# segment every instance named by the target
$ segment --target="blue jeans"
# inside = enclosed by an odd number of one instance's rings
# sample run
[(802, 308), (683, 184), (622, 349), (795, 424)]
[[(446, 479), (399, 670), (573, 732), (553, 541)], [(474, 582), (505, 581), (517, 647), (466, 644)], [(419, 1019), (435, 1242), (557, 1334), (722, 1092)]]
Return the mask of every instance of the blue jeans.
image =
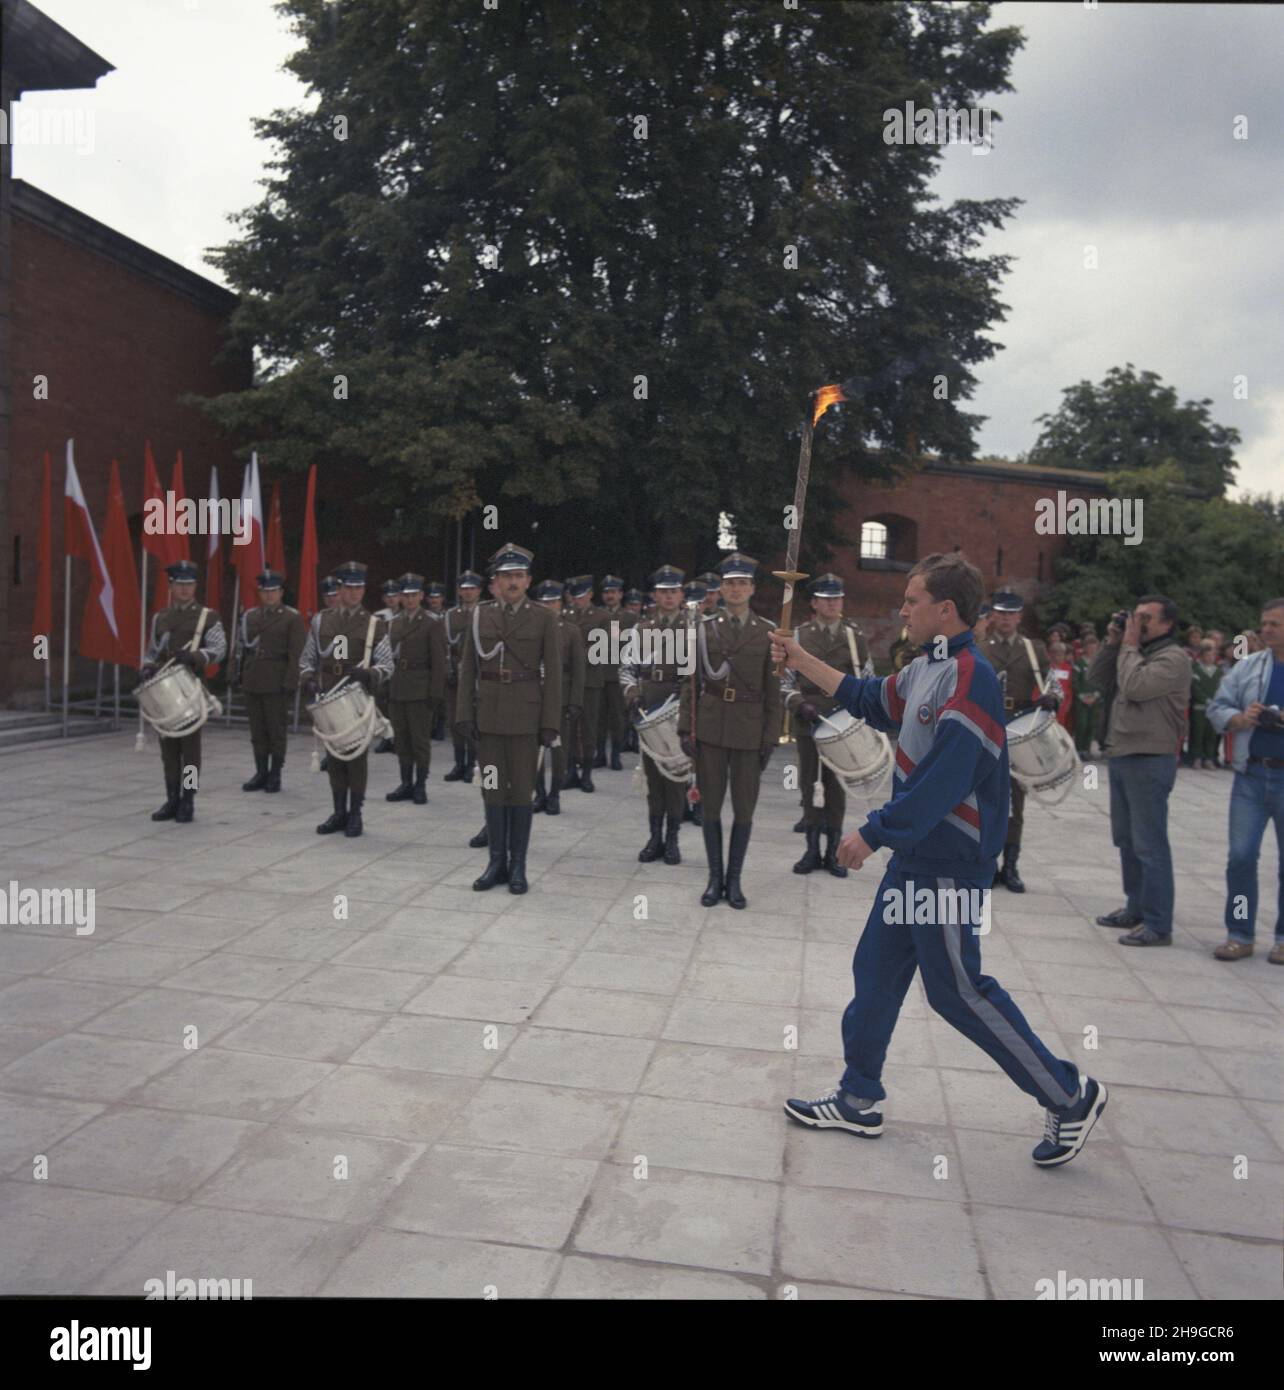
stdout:
[(1174, 901), (1174, 884), (1171, 854), (1167, 832), (1168, 799), (1176, 780), (1177, 755), (1152, 755), (1133, 754), (1108, 759), (1112, 842), (1119, 849), (1127, 912), (1142, 919), (1142, 926), (1162, 936), (1171, 936)]
[(1235, 773), (1230, 802), (1229, 827), (1229, 853), (1226, 869), (1227, 895), (1225, 923), (1229, 937), (1240, 942), (1253, 943), (1258, 896), (1258, 857), (1267, 822), (1274, 821), (1280, 864), (1280, 879), (1275, 936), (1276, 942), (1284, 942), (1284, 770), (1250, 763), (1245, 771)]
[[(929, 1004), (946, 1021), (986, 1052), (1022, 1090), (1047, 1108), (1064, 1112), (1077, 1098), (1080, 1077), (1074, 1063), (1054, 1057), (1030, 1027), (1020, 1010), (995, 979), (981, 973), (980, 945), (972, 903), (990, 892), (991, 880), (934, 879), (887, 868), (853, 958), (854, 995), (843, 1016), (842, 1033), (846, 1066), (840, 1087), (850, 1095), (876, 1100), (887, 1097), (881, 1078), (886, 1053), (905, 996), (917, 968), (921, 970)], [(921, 889), (968, 893), (967, 905), (960, 913), (932, 912), (931, 923), (903, 921), (917, 914), (892, 911), (891, 895), (898, 895), (904, 904), (907, 886), (914, 897)]]

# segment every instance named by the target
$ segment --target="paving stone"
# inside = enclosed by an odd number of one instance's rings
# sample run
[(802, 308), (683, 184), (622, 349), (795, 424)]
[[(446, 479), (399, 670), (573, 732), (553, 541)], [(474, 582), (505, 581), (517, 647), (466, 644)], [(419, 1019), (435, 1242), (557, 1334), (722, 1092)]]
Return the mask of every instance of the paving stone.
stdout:
[(319, 1291), (326, 1297), (378, 1297), (535, 1299), (547, 1295), (560, 1261), (554, 1252), (407, 1232), (375, 1229), (369, 1232)]

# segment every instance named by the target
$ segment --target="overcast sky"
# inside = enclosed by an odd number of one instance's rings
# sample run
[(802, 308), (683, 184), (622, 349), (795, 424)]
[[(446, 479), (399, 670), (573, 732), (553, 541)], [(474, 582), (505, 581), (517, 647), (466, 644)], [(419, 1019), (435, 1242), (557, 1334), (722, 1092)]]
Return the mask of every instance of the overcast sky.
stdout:
[[(985, 247), (1017, 257), (1000, 293), (1010, 313), (991, 335), (1006, 348), (978, 369), (979, 389), (967, 408), (989, 416), (977, 440), (981, 452), (1014, 456), (1030, 447), (1038, 433), (1035, 417), (1058, 406), (1063, 388), (1126, 363), (1155, 371), (1184, 400), (1209, 398), (1214, 420), (1241, 430), (1239, 490), (1284, 492), (1284, 82), (1284, 6), (1015, 4), (996, 5), (991, 25), (1017, 25), (1027, 37), (1011, 71), (1014, 92), (995, 96), (994, 149), (986, 156), (950, 149), (934, 188), (943, 199), (1015, 196), (1026, 200), (1006, 229)], [(266, 148), (254, 139), (249, 119), (300, 101), (303, 90), (280, 68), (293, 39), (267, 0), (38, 0), (37, 6), (116, 66), (116, 71), (74, 100), (92, 120), (91, 153), (66, 145), (14, 146), (13, 173), (146, 245), (214, 279), (202, 251), (231, 237), (227, 216), (256, 201)], [(66, 107), (69, 97), (53, 92), (24, 97), (21, 107)], [(1234, 399), (1234, 377), (1247, 376), (1248, 400)], [(1088, 246), (1096, 246), (1099, 269), (1083, 268)], [(1246, 117), (1248, 139), (1234, 139), (1234, 122)]]

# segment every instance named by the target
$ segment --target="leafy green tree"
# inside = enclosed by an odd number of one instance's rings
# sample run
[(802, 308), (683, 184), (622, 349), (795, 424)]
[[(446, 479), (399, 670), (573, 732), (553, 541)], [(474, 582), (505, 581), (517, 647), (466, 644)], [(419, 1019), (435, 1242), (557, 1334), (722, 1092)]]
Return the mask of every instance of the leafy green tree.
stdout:
[(1112, 473), (1176, 463), (1187, 483), (1205, 496), (1221, 496), (1234, 481), (1235, 468), (1233, 447), (1241, 441), (1237, 430), (1213, 423), (1207, 408), (1211, 400), (1178, 402), (1176, 392), (1151, 371), (1136, 372), (1131, 362), (1123, 369), (1112, 367), (1099, 386), (1084, 380), (1064, 390), (1062, 403), (1056, 412), (1037, 417), (1043, 428), (1026, 461), (1046, 466)]
[(732, 515), (740, 547), (766, 556), (781, 546), (808, 393), (825, 382), (863, 378), (861, 398), (825, 418), (804, 534), (812, 566), (825, 558), (835, 486), (845, 471), (883, 477), (908, 468), (913, 447), (969, 458), (980, 417), (959, 408), (975, 387), (970, 367), (997, 351), (987, 332), (1004, 316), (996, 290), (1009, 258), (975, 254), (983, 235), (1010, 216), (1019, 200), (960, 201), (943, 208), (926, 188), (943, 153), (938, 145), (886, 144), (884, 112), (904, 105), (974, 107), (985, 92), (1004, 91), (1020, 31), (986, 28), (990, 6), (802, 0), (796, 10), (762, 0), (505, 0), (494, 10), (469, 0), (282, 0), (301, 44), (288, 63), (314, 100), (256, 123), (277, 150), (261, 201), (238, 217), (238, 236), (211, 256), (243, 299), (233, 321), (237, 343), (253, 345), (261, 368), (253, 389), (209, 400), (210, 414), (278, 468), (320, 463), (326, 486), (387, 518), (384, 540), (434, 534), (485, 504), (499, 507), (498, 539), (538, 539), (544, 573), (609, 564), (634, 577), (687, 549), (701, 567), (714, 558), (719, 513)]
[(1037, 610), (1040, 621), (1097, 622), (1100, 631), (1109, 615), (1147, 593), (1165, 593), (1178, 604), (1182, 626), (1191, 621), (1231, 632), (1257, 627), (1263, 600), (1284, 594), (1284, 519), (1248, 502), (1195, 496), (1176, 465), (1117, 472), (1108, 479), (1110, 496), (1142, 501), (1142, 543), (1130, 546), (1118, 535), (1074, 536), (1056, 566), (1055, 585)]

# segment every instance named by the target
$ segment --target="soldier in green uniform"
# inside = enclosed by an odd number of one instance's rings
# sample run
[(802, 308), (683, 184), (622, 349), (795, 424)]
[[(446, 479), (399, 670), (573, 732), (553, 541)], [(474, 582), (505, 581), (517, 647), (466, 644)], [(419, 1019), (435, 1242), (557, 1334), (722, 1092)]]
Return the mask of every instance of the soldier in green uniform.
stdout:
[[(623, 607), (640, 621), (643, 616), (644, 600), (643, 592), (635, 588), (630, 588), (624, 593)], [(636, 728), (630, 719), (626, 725), (623, 747), (623, 751), (636, 753), (640, 751)], [(654, 617), (654, 610), (646, 617)]]
[[(388, 579), (383, 583), (382, 590), (384, 606), (375, 613), (389, 628), (401, 608), (401, 596), (400, 581), (396, 579)], [(379, 711), (386, 719), (390, 719), (390, 711), (388, 687), (386, 683), (376, 693), (376, 704)], [(373, 750), (377, 754), (390, 753), (394, 752), (394, 743), (391, 737), (382, 737)]]
[[(683, 585), (683, 607), (688, 621), (693, 625), (705, 616), (704, 604), (708, 592), (703, 580), (690, 580)], [(703, 825), (703, 809), (697, 795), (694, 800), (688, 798), (684, 805), (682, 816), (683, 822), (689, 822), (699, 827)]]
[[(148, 648), (139, 676), (140, 681), (150, 679), (169, 659), (188, 668), (201, 679), (208, 666), (221, 662), (226, 653), (226, 638), (218, 613), (195, 602), (197, 569), (193, 561), (181, 560), (167, 567), (166, 573), (170, 582), (170, 604), (153, 617)], [(159, 737), (168, 800), (150, 817), (154, 821), (173, 820), (177, 823), (190, 823), (194, 818), (194, 797), (198, 787), (201, 762), (200, 729), (182, 738)]]
[[(441, 623), (445, 620), (445, 602), (446, 592), (445, 585), (437, 580), (425, 583), (424, 590), (423, 610), (431, 620)], [(446, 724), (446, 703), (444, 684), (442, 694), (434, 701), (431, 735), (432, 741), (444, 741)]]
[[(393, 664), (386, 623), (363, 606), (367, 566), (351, 560), (335, 571), (340, 584), (338, 605), (317, 615), (298, 664), (306, 693), (327, 693), (346, 678), (361, 685), (372, 697), (391, 675)], [(369, 749), (349, 761), (330, 756), (327, 766), (333, 801), (333, 814), (316, 828), (319, 835), (341, 831), (350, 838), (363, 834), (362, 809), (367, 789)]]
[[(1045, 694), (1044, 686), (1049, 668), (1049, 659), (1044, 643), (1023, 637), (1019, 631), (1024, 600), (1015, 592), (1003, 591), (992, 595), (991, 633), (980, 648), (996, 672), (1003, 690), (1005, 711), (1008, 722), (1034, 707), (1055, 711), (1061, 702), (1057, 683), (1053, 681)], [(1025, 892), (1025, 887), (1017, 868), (1023, 826), (1024, 790), (1014, 778), (1010, 778), (1010, 817), (1002, 864), (994, 879), (1015, 893)]]
[[(599, 724), (597, 748), (593, 764), (595, 768), (608, 765), (604, 743), (609, 733), (610, 742), (609, 769), (622, 770), (620, 754), (624, 744), (628, 724), (620, 680), (620, 666), (616, 660), (604, 665), (603, 717)], [(626, 631), (636, 625), (638, 618), (622, 605), (624, 587), (623, 580), (608, 574), (603, 580), (601, 588), (604, 609), (612, 635), (612, 646), (618, 649)]]
[(442, 780), (472, 782), (476, 751), (475, 745), (455, 732), (458, 686), (458, 674), (464, 636), (470, 625), (472, 611), (480, 599), (483, 581), (481, 575), (466, 569), (456, 579), (457, 604), (446, 612), (443, 619), (447, 648), (446, 723), (453, 739), (454, 767)]
[(698, 576), (698, 582), (704, 585), (705, 592), (701, 600), (701, 611), (703, 616), (709, 616), (716, 613), (722, 605), (721, 600), (721, 590), (722, 578), (717, 572), (711, 571)]
[[(559, 642), (562, 659), (562, 716), (559, 742), (542, 754), (538, 767), (536, 795), (533, 805), (533, 813), (560, 814), (560, 788), (566, 771), (567, 749), (571, 746), (582, 710), (586, 662), (584, 643), (578, 628), (563, 611), (564, 585), (550, 578), (533, 589), (534, 598), (557, 617)], [(545, 765), (551, 761), (551, 772), (547, 773)]]
[(427, 804), (425, 784), (430, 768), (432, 716), (444, 696), (446, 675), (446, 644), (443, 624), (423, 607), (424, 581), (421, 575), (408, 573), (400, 578), (401, 608), (388, 630), (394, 669), (389, 684), (389, 700), (401, 781), (397, 788), (385, 796), (388, 801), (412, 800), (417, 805)]
[[(683, 608), (683, 571), (665, 564), (650, 577), (658, 609), (656, 616), (637, 623), (637, 659), (620, 665), (620, 682), (631, 716), (652, 711), (671, 697), (680, 694), (683, 666), (690, 670), (693, 623)], [(649, 756), (641, 754), (645, 769), (650, 837), (638, 855), (639, 862), (651, 862), (662, 856), (666, 864), (680, 864), (679, 831), (686, 802), (687, 782), (676, 782), (663, 775)]]
[(563, 788), (578, 787), (585, 792), (595, 792), (592, 776), (598, 732), (603, 716), (606, 668), (600, 660), (594, 661), (594, 655), (602, 639), (594, 639), (594, 631), (609, 634), (606, 611), (592, 603), (594, 579), (592, 575), (579, 575), (566, 580), (566, 588), (571, 604), (570, 618), (577, 626), (585, 643), (587, 660), (583, 711), (579, 724), (579, 736), (576, 744), (568, 752), (568, 771)]
[(1217, 755), (1218, 734), (1207, 718), (1208, 706), (1216, 695), (1224, 674), (1218, 664), (1214, 641), (1202, 638), (1198, 658), (1192, 664), (1190, 745), (1191, 766), (1198, 757), (1201, 769), (1213, 769)]
[(536, 767), (540, 745), (550, 747), (557, 741), (562, 715), (562, 663), (556, 616), (527, 598), (533, 554), (511, 543), (499, 549), (490, 561), (497, 599), (476, 609), (463, 645), (457, 708), (460, 732), (478, 741), (478, 761), (482, 771), (489, 855), (488, 867), (472, 886), (481, 892), (507, 880), (510, 893), (526, 893), (526, 854), (530, 836)]
[[(819, 720), (839, 709), (839, 701), (790, 668), (781, 681), (786, 710), (793, 714), (793, 734), (798, 752), (799, 775), (804, 801), (806, 851), (792, 869), (802, 875), (823, 867), (836, 877), (846, 877), (848, 871), (839, 864), (836, 857), (846, 806), (844, 784), (819, 760), (814, 735)], [(868, 644), (857, 623), (843, 617), (844, 585), (840, 576), (826, 572), (808, 586), (815, 617), (793, 632), (804, 651), (842, 672), (866, 680), (874, 675)], [(823, 807), (815, 804), (815, 782), (821, 780)], [(822, 857), (819, 840), (824, 827), (825, 849)]]
[[(781, 728), (780, 680), (773, 672), (769, 635), (774, 626), (749, 610), (758, 562), (736, 551), (718, 566), (725, 608), (698, 623), (696, 670), (684, 680), (679, 729), (683, 750), (696, 764), (709, 878), (701, 903), (713, 907), (723, 896), (734, 909), (748, 905), (739, 885), (761, 779)], [(729, 782), (734, 817), (724, 875), (721, 811)]]
[(260, 603), (242, 615), (236, 682), (245, 695), (256, 774), (242, 786), (242, 791), (264, 790), (272, 794), (281, 790), (281, 770), (285, 761), (289, 701), (298, 685), (300, 659), (308, 627), (296, 609), (282, 603), (284, 577), (269, 570), (256, 577)]

